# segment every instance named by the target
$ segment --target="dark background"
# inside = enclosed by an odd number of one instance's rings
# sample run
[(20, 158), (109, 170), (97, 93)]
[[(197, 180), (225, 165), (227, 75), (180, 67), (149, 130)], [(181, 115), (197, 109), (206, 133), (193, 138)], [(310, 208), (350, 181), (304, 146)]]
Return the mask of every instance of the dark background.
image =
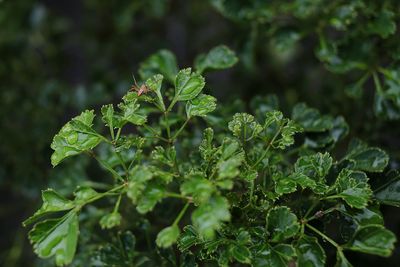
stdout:
[[(373, 86), (368, 82), (365, 87), (365, 96), (357, 101), (346, 96), (343, 89), (348, 82), (348, 77), (327, 71), (315, 55), (313, 48), (318, 41), (312, 36), (304, 38), (290, 52), (278, 53), (269, 45), (271, 40), (254, 37), (248, 27), (227, 19), (215, 10), (208, 1), (160, 0), (136, 1), (108, 1), (82, 0), (36, 1), (30, 0), (20, 1), (2, 0), (0, 4), (0, 227), (0, 265), (9, 267), (16, 266), (50, 266), (36, 258), (26, 237), (27, 232), (20, 223), (40, 206), (40, 190), (49, 187), (57, 188), (60, 192), (71, 192), (76, 185), (84, 182), (92, 174), (89, 163), (81, 158), (55, 169), (50, 166), (50, 141), (62, 125), (85, 108), (99, 109), (101, 105), (118, 99), (129, 89), (132, 82), (132, 73), (136, 73), (139, 63), (151, 54), (162, 48), (167, 48), (176, 54), (180, 67), (190, 66), (197, 54), (204, 52), (219, 44), (225, 44), (239, 53), (240, 63), (233, 69), (207, 75), (209, 88), (222, 105), (238, 97), (247, 102), (255, 95), (278, 94), (284, 111), (290, 110), (294, 103), (302, 101), (327, 113), (344, 115), (351, 128), (350, 136), (357, 136), (389, 151), (393, 159), (392, 166), (400, 159), (399, 122), (376, 120), (371, 109)], [(375, 266), (382, 264), (397, 266), (400, 261), (400, 250), (398, 244), (394, 255), (388, 259), (358, 254), (349, 254), (349, 259), (357, 266)], [(398, 209), (384, 207), (385, 226), (400, 236), (400, 214)]]

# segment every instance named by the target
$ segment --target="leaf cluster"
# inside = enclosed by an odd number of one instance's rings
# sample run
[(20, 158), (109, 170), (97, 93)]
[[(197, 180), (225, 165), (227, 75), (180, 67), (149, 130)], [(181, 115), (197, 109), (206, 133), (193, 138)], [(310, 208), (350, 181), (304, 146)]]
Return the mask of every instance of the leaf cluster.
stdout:
[[(85, 209), (90, 209), (99, 199), (108, 200), (109, 206), (98, 208), (103, 211), (96, 222), (103, 230), (122, 229), (109, 244), (98, 249), (92, 259), (95, 266), (157, 264), (168, 266), (196, 266), (202, 264), (229, 266), (235, 264), (257, 266), (324, 266), (326, 262), (326, 247), (320, 244), (325, 240), (337, 253), (337, 266), (352, 266), (344, 255), (347, 250), (388, 257), (392, 252), (396, 236), (384, 227), (379, 204), (400, 206), (398, 173), (394, 171), (387, 172), (389, 157), (384, 151), (358, 140), (353, 140), (344, 156), (337, 157), (334, 152), (335, 145), (347, 135), (349, 127), (343, 118), (323, 115), (317, 110), (302, 103), (295, 106), (290, 115), (285, 116), (272, 96), (256, 99), (251, 103), (252, 113), (237, 113), (231, 117), (221, 117), (220, 112), (210, 115), (216, 108), (216, 98), (203, 93), (206, 85), (203, 73), (207, 70), (217, 70), (233, 66), (237, 61), (235, 54), (225, 46), (218, 46), (195, 60), (194, 68), (179, 69), (172, 53), (163, 49), (140, 64), (139, 72), (143, 85), (149, 90), (145, 93), (127, 92), (116, 108), (111, 104), (101, 107), (101, 120), (105, 128), (96, 127), (94, 110), (86, 110), (66, 124), (55, 136), (51, 147), (54, 151), (51, 159), (54, 167), (79, 154), (85, 154), (97, 162), (101, 168), (109, 173), (109, 182), (102, 192), (86, 186), (78, 187), (69, 199), (51, 189), (42, 192), (43, 205), (36, 213), (25, 221), (25, 225), (35, 224), (28, 235), (35, 252), (42, 258), (54, 257), (57, 266), (66, 265), (73, 261), (78, 246), (80, 223)], [(323, 229), (338, 217), (343, 225), (337, 231), (340, 235), (332, 237)], [(135, 243), (146, 235), (148, 249), (145, 253), (135, 248)], [(166, 218), (156, 218), (164, 211), (168, 211)], [(154, 222), (159, 219), (164, 223), (162, 229)], [(148, 221), (139, 226), (131, 221)], [(224, 125), (215, 126), (216, 122), (229, 121)]]

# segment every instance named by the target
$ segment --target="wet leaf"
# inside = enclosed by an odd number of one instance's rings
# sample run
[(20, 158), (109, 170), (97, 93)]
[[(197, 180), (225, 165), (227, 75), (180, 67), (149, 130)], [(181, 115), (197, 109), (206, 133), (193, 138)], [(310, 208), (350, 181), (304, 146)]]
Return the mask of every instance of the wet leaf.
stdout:
[(289, 264), (293, 259), (296, 255), (294, 248), (290, 245), (286, 244), (279, 244), (274, 246), (268, 245), (263, 245), (259, 250), (258, 248), (251, 265), (257, 267), (267, 266), (280, 267), (285, 267), (290, 266)]
[(273, 208), (268, 214), (267, 217), (267, 224), (268, 230), (271, 236), (271, 242), (280, 242), (285, 240), (297, 234), (300, 228), (300, 226), (298, 222), (297, 217), (294, 213), (292, 213), (288, 207), (281, 206)]
[(386, 257), (390, 256), (393, 250), (396, 237), (392, 232), (386, 229), (381, 225), (368, 225), (358, 229), (351, 241), (347, 244), (347, 248), (351, 250)]
[(51, 147), (54, 151), (51, 157), (51, 161), (53, 166), (57, 165), (63, 160), (68, 157), (74, 156), (79, 154), (85, 151), (90, 150), (97, 146), (102, 140), (102, 137), (98, 134), (91, 128), (93, 120), (95, 116), (93, 110), (89, 111), (87, 110), (79, 115), (63, 126), (59, 133), (55, 135), (52, 143)]
[(145, 80), (156, 74), (160, 73), (168, 79), (172, 83), (174, 82), (175, 76), (178, 72), (178, 68), (177, 61), (174, 54), (168, 50), (163, 49), (152, 55), (140, 64), (139, 71), (140, 76), (142, 80)]
[(391, 205), (393, 206), (400, 207), (400, 175), (398, 171), (389, 171), (385, 176), (380, 178), (383, 182), (383, 183), (379, 185), (379, 187), (374, 190), (376, 199), (380, 202), (387, 205)]
[(372, 195), (372, 191), (368, 183), (368, 178), (365, 173), (361, 172), (354, 171), (346, 169), (343, 169), (340, 173), (334, 185), (337, 194), (328, 198), (337, 197), (342, 198), (349, 206), (361, 209), (366, 207), (368, 202)]
[(157, 245), (158, 246), (164, 248), (165, 248), (169, 247), (176, 242), (179, 236), (180, 232), (180, 231), (177, 225), (173, 225), (163, 229), (163, 230), (158, 233), (156, 241)]
[(77, 245), (79, 230), (77, 212), (71, 211), (62, 217), (57, 219), (49, 219), (35, 225), (33, 229), (29, 233), (29, 238), (38, 256), (42, 258), (46, 258), (55, 257), (56, 266), (62, 266), (71, 263), (74, 257)]
[(36, 211), (34, 215), (27, 219), (23, 222), (24, 226), (26, 226), (30, 224), (40, 218), (54, 212), (64, 211), (72, 209), (75, 205), (73, 201), (68, 200), (52, 189), (48, 189), (43, 191), (42, 192), (42, 199), (43, 203), (41, 207), (38, 211)]
[(233, 118), (232, 121), (229, 122), (228, 127), (229, 129), (233, 134), (235, 136), (244, 142), (250, 140), (256, 136), (261, 132), (263, 128), (262, 127), (259, 123), (255, 121), (253, 116), (249, 114), (245, 113), (236, 113)]
[(212, 49), (206, 54), (200, 54), (195, 60), (195, 67), (198, 72), (201, 73), (208, 69), (224, 69), (229, 68), (233, 66), (238, 62), (238, 58), (236, 57), (235, 53), (226, 46), (220, 45)]
[(296, 248), (297, 254), (298, 259), (297, 260), (298, 266), (317, 267), (321, 267), (325, 266), (326, 261), (326, 257), (325, 252), (318, 242), (317, 238), (304, 235), (300, 238), (296, 244)]
[(120, 213), (116, 212), (112, 212), (103, 216), (100, 220), (100, 224), (102, 229), (110, 229), (120, 225), (121, 221), (122, 218)]
[(368, 147), (366, 143), (356, 139), (352, 141), (347, 152), (345, 159), (353, 160), (355, 163), (354, 169), (363, 171), (374, 172), (380, 172), (384, 170), (388, 163), (389, 159), (388, 155), (382, 150), (378, 148), (374, 147)]
[(186, 113), (188, 118), (195, 116), (199, 116), (203, 117), (207, 115), (209, 113), (215, 110), (216, 106), (216, 100), (217, 99), (212, 96), (203, 94), (200, 94), (195, 98), (187, 102), (186, 107)]
[(192, 220), (195, 228), (201, 237), (208, 239), (212, 239), (215, 234), (215, 230), (219, 230), (223, 222), (230, 220), (231, 216), (230, 217), (229, 206), (228, 201), (224, 197), (218, 196), (214, 196), (206, 203), (200, 205), (192, 214)]
[(175, 79), (175, 95), (174, 99), (177, 101), (185, 101), (194, 99), (197, 95), (201, 92), (205, 85), (204, 78), (199, 74), (191, 72), (191, 67), (186, 69), (180, 70)]

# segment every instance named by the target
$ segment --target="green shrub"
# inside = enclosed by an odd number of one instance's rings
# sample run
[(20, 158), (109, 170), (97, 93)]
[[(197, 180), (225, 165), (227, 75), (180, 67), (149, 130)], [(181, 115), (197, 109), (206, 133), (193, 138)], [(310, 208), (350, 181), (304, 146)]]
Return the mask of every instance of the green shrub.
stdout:
[[(206, 85), (202, 72), (232, 67), (237, 61), (236, 55), (225, 46), (218, 46), (195, 60), (194, 68), (179, 69), (173, 54), (165, 50), (156, 53), (141, 64), (139, 74), (143, 82), (124, 95), (121, 103), (115, 106), (111, 104), (101, 107), (101, 119), (106, 131), (95, 119), (95, 110), (86, 110), (63, 126), (53, 140), (51, 161), (54, 167), (71, 157), (83, 154), (97, 161), (101, 170), (110, 173), (106, 181), (91, 180), (106, 190), (81, 185), (67, 198), (52, 189), (43, 190), (43, 206), (23, 224), (33, 226), (29, 238), (37, 255), (43, 258), (53, 257), (57, 265), (76, 264), (99, 266), (195, 266), (199, 264), (210, 266), (250, 265), (255, 266), (323, 266), (327, 263), (326, 250), (334, 250), (337, 256), (337, 266), (351, 266), (345, 256), (347, 250), (387, 257), (391, 256), (396, 236), (385, 228), (379, 208), (380, 204), (400, 206), (400, 177), (397, 171), (388, 169), (389, 158), (385, 151), (356, 139), (350, 143), (346, 152), (334, 150), (348, 133), (349, 128), (343, 117), (324, 115), (303, 103), (294, 106), (290, 115), (280, 113), (277, 98), (272, 95), (254, 98), (250, 105), (250, 113), (243, 112), (233, 104), (217, 106), (215, 97), (203, 93)], [(108, 242), (102, 239), (106, 235), (111, 235)]]

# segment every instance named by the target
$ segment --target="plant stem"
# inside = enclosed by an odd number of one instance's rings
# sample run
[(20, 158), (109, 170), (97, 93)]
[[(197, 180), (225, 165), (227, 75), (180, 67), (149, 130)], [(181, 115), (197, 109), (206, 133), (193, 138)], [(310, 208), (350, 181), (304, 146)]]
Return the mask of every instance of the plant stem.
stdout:
[(110, 188), (110, 185), (105, 183), (98, 182), (87, 180), (89, 181), (86, 181), (82, 182), (82, 186), (86, 186), (91, 187), (95, 189), (105, 190)]
[(312, 226), (309, 224), (304, 224), (313, 231), (318, 234), (327, 241), (334, 246), (339, 250), (343, 249), (340, 246), (340, 245), (330, 238), (316, 228)]
[(136, 155), (137, 151), (136, 151), (134, 156), (128, 167), (128, 170), (131, 170), (133, 165), (137, 158), (137, 153)]
[(333, 199), (342, 198), (338, 195), (332, 195), (330, 196), (325, 197), (322, 199), (326, 200)]
[(191, 117), (188, 117), (183, 124), (175, 134), (172, 138), (173, 141), (176, 139), (185, 127), (188, 122), (189, 122), (190, 118)]
[(115, 138), (115, 142), (116, 141), (119, 139), (121, 132), (122, 128), (119, 128), (117, 132), (117, 134)]
[(307, 211), (303, 217), (304, 218), (306, 218), (311, 212), (319, 203), (319, 201), (314, 201), (313, 203)]
[(181, 211), (178, 215), (173, 223), (173, 225), (177, 225), (185, 213), (190, 204), (190, 202), (187, 202)]
[(163, 141), (168, 142), (170, 141), (166, 139), (161, 136), (151, 127), (145, 124), (142, 126), (147, 130), (148, 130), (154, 134), (154, 138), (155, 137)]
[(250, 183), (250, 194), (249, 203), (251, 204), (253, 199), (254, 189), (254, 184), (255, 186), (254, 180), (251, 180)]
[(113, 127), (111, 126), (113, 125), (109, 125), (110, 134), (113, 141), (114, 139), (115, 141), (114, 131)]
[(104, 197), (104, 196), (111, 195), (112, 195), (117, 191), (125, 187), (128, 184), (124, 183), (109, 190), (103, 193), (100, 193), (96, 195), (92, 198), (87, 200), (81, 207), (85, 205), (95, 201)]
[(374, 82), (378, 93), (383, 93), (383, 92), (380, 82), (378, 75), (376, 71), (373, 71), (372, 73)]
[(114, 150), (115, 153), (118, 159), (124, 170), (126, 174), (127, 176), (129, 172), (127, 167), (120, 153)]
[[(333, 206), (335, 207), (332, 207), (326, 210), (322, 211), (322, 215), (325, 215), (337, 210), (338, 208), (338, 206)], [(319, 216), (315, 214), (314, 215), (310, 217), (305, 219), (308, 222), (317, 218)]]
[(122, 196), (122, 194), (119, 194), (117, 201), (114, 208), (113, 213), (116, 213), (118, 211), (120, 204)]
[(165, 112), (164, 113), (164, 119), (165, 121), (167, 134), (168, 142), (171, 142), (171, 134), (169, 122), (168, 117), (168, 111), (167, 111)]
[(171, 111), (173, 107), (176, 103), (177, 101), (175, 97), (174, 97), (171, 102), (166, 111), (167, 113)]
[(176, 198), (188, 200), (189, 200), (190, 202), (191, 198), (183, 196), (179, 194), (171, 192), (167, 192), (163, 194), (165, 195), (163, 196)]
[(114, 178), (120, 180), (121, 182), (125, 182), (125, 181), (121, 175), (120, 175), (106, 162), (97, 157), (93, 151), (90, 150), (86, 152), (95, 159), (98, 163), (112, 174)]
[(277, 132), (271, 140), (268, 145), (265, 151), (262, 156), (258, 159), (254, 165), (252, 165), (252, 168), (256, 167), (267, 155), (269, 150), (273, 143), (280, 133), (283, 127), (282, 124)]

